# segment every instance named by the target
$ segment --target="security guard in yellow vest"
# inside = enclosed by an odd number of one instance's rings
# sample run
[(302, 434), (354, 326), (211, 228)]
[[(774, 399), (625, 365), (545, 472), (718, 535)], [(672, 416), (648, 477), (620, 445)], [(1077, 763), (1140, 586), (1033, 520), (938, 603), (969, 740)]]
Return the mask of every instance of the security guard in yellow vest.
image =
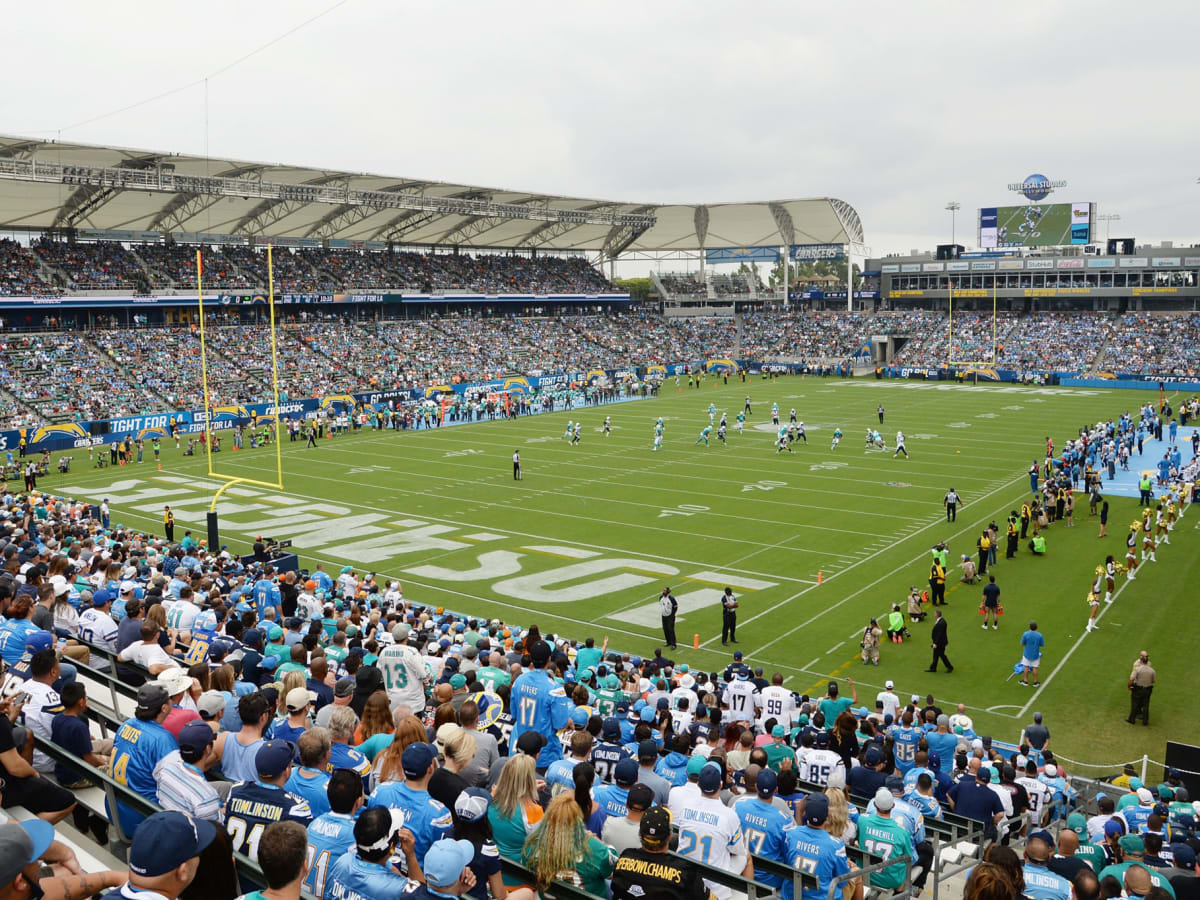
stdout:
[(1016, 555), (1019, 544), (1018, 517), (1017, 513), (1014, 509), (1011, 513), (1007, 523), (1007, 538), (1006, 559), (1011, 559)]
[(1032, 511), (1029, 502), (1022, 503), (1020, 514), (1020, 539), (1026, 539), (1028, 527), (1032, 518)]
[(935, 558), (931, 566), (929, 579), (931, 603), (934, 606), (946, 605), (945, 596), (945, 585), (946, 575), (944, 566), (939, 560)]

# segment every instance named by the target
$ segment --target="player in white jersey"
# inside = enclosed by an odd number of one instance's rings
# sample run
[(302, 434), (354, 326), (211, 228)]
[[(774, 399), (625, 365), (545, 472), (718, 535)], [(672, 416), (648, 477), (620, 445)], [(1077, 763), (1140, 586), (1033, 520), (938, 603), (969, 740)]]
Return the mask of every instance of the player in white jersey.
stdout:
[(759, 692), (757, 700), (761, 713), (758, 725), (765, 731), (765, 720), (772, 718), (788, 732), (790, 732), (793, 718), (797, 712), (794, 696), (791, 691), (782, 685), (782, 675), (777, 674), (772, 677), (773, 683)]
[(582, 424), (581, 422), (576, 422), (574, 426), (573, 434), (570, 442), (572, 445), (580, 443), (581, 438)]
[(772, 424), (778, 427), (779, 425), (779, 408), (777, 403), (773, 403), (771, 409)]
[(793, 453), (788, 440), (788, 430), (786, 426), (783, 426), (778, 429), (777, 439), (775, 443), (777, 448), (777, 455), (782, 453), (785, 448), (789, 453)]
[(797, 422), (797, 413), (794, 407), (790, 411), (790, 415), (789, 422), (793, 423)]
[(755, 696), (757, 689), (753, 682), (749, 681), (749, 671), (743, 670), (734, 681), (729, 682), (726, 686), (722, 698), (722, 704), (728, 708), (728, 720), (732, 722), (744, 722), (751, 725), (754, 720), (754, 712), (757, 705)]
[(829, 749), (829, 732), (821, 732), (816, 739), (816, 747), (808, 751), (805, 755), (800, 771), (801, 780), (822, 786), (826, 786), (832, 773), (840, 769), (845, 775), (845, 765), (840, 755)]
[(603, 428), (603, 433), (605, 437), (610, 436), (611, 430), (611, 416), (606, 416), (604, 421)]
[(896, 436), (896, 448), (893, 454), (894, 459), (898, 454), (903, 453), (907, 460), (909, 458), (905, 446), (905, 434), (901, 431), (897, 431)]
[[(699, 776), (699, 794), (688, 794), (683, 798), (677, 819), (672, 823), (679, 826), (678, 854), (728, 872), (752, 877), (753, 869), (738, 814), (720, 800), (723, 782), (720, 766), (714, 762), (706, 764)], [(706, 880), (705, 885), (721, 900), (729, 900), (733, 895), (730, 888)]]
[(796, 437), (802, 439), (805, 444), (807, 444), (807, 440), (804, 422), (800, 420), (796, 425), (795, 431)]
[(420, 652), (407, 644), (408, 626), (400, 624), (393, 628), (392, 637), (397, 642), (381, 648), (376, 665), (383, 674), (385, 688), (393, 706), (404, 704), (410, 706), (415, 714), (419, 715), (425, 708), (425, 689), (434, 678)]
[(722, 444), (727, 446), (726, 434), (727, 434), (726, 424), (723, 422), (718, 426), (717, 437)]
[(720, 420), (719, 425), (727, 427), (728, 424), (727, 419), (727, 412), (722, 411)]

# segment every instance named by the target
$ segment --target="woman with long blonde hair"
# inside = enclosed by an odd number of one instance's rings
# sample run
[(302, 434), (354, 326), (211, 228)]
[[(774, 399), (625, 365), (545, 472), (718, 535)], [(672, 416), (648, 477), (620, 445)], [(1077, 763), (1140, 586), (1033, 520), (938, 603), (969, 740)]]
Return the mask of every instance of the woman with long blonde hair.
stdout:
[(587, 831), (581, 809), (573, 794), (563, 793), (554, 799), (547, 809), (541, 824), (525, 842), (522, 855), (522, 862), (534, 872), (537, 889), (544, 893), (555, 880), (561, 880), (601, 897), (608, 894), (607, 879), (611, 876), (615, 859), (615, 851)]
[[(519, 862), (526, 840), (542, 819), (543, 811), (539, 803), (535, 758), (524, 754), (510, 757), (502, 769), (493, 793), (493, 800), (488, 811), (488, 818), (500, 855)], [(524, 885), (520, 879), (503, 876), (507, 888), (516, 888)]]

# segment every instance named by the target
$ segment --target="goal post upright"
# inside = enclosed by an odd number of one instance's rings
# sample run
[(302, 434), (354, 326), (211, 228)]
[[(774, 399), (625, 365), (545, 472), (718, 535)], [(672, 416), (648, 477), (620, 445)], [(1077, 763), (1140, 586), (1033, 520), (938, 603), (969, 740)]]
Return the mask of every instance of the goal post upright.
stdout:
[(212, 404), (207, 367), (207, 344), (203, 289), (202, 249), (197, 248), (196, 255), (197, 302), (200, 321), (200, 334), (204, 411), (204, 430), (208, 477), (224, 483), (214, 492), (207, 514), (207, 535), (210, 552), (220, 546), (219, 523), (216, 507), (220, 496), (229, 488), (238, 484), (247, 484), (283, 491), (282, 465), (281, 422), (278, 371), (277, 327), (275, 311), (273, 268), (273, 245), (267, 244), (268, 305), (272, 368), (272, 394), (274, 413), (276, 480), (272, 481), (225, 474), (214, 470), (211, 445), (214, 432), (214, 408)]

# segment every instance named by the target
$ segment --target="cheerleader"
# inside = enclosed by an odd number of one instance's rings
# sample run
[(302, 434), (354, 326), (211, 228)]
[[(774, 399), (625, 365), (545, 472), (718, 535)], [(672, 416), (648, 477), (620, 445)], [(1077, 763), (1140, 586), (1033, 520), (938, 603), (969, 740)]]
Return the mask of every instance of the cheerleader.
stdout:
[(1140, 526), (1140, 521), (1135, 521), (1131, 526), (1127, 538), (1126, 567), (1129, 581), (1135, 579), (1135, 571), (1138, 565), (1137, 552), (1137, 537)]
[[(1117, 572), (1117, 568), (1112, 554), (1106, 557), (1104, 568), (1104, 577), (1106, 590), (1104, 600), (1107, 604), (1112, 602), (1112, 596), (1115, 589), (1115, 580)], [(1098, 587), (1094, 593), (1099, 593)]]
[(1166, 514), (1161, 501), (1157, 506), (1155, 513), (1155, 532), (1156, 542), (1160, 542), (1164, 544), (1170, 544), (1169, 540)]
[[(1089, 606), (1089, 616), (1085, 631), (1087, 633), (1097, 630), (1099, 626), (1094, 623), (1100, 607), (1099, 600), (1099, 593), (1094, 589), (1088, 593), (1086, 600)], [(1098, 587), (1101, 579), (1099, 577), (1093, 588)]]
[(1156, 562), (1156, 546), (1153, 537), (1153, 523), (1151, 517), (1151, 512), (1148, 508), (1143, 511), (1142, 527), (1143, 535), (1142, 562)]

